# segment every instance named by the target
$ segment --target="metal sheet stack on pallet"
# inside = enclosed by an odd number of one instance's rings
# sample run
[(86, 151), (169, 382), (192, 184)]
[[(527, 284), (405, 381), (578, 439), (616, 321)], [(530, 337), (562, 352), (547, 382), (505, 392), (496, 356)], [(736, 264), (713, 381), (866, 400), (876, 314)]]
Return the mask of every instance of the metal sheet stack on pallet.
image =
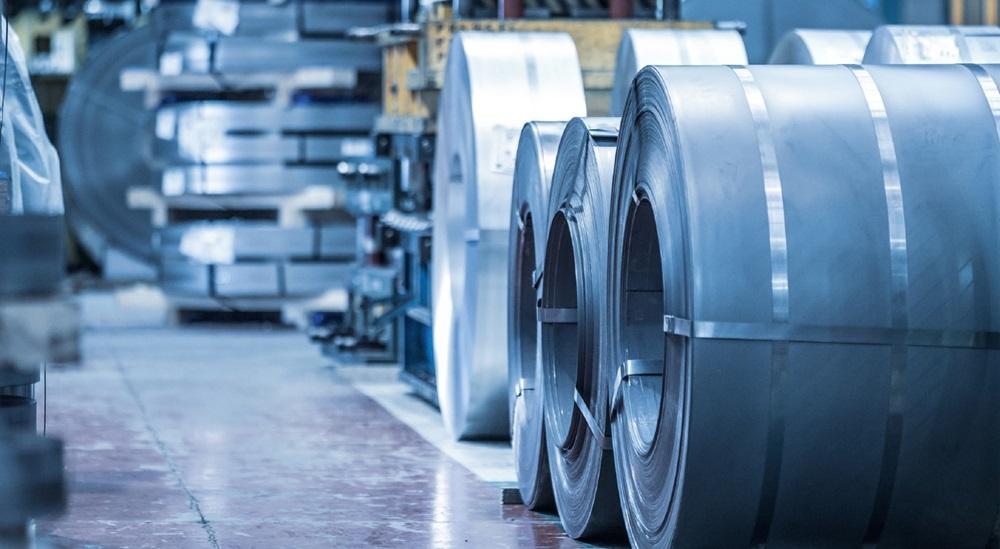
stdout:
[(78, 357), (78, 317), (75, 306), (63, 290), (65, 269), (63, 208), (58, 158), (45, 133), (41, 112), (30, 81), (23, 52), (15, 34), (4, 32), (4, 62), (4, 88), (0, 108), (0, 235), (0, 342), (0, 546), (23, 546), (31, 540), (30, 519), (61, 510), (66, 505), (61, 442), (37, 435), (36, 388), (44, 364), (74, 362)]
[(356, 219), (351, 215), (348, 191), (378, 184), (384, 173), (370, 158), (375, 153), (370, 131), (377, 112), (379, 56), (375, 45), (350, 41), (342, 35), (345, 26), (385, 21), (389, 9), (382, 3), (341, 3), (326, 5), (305, 2), (175, 3), (165, 5), (153, 13), (153, 28), (160, 40), (157, 69), (136, 67), (121, 72), (121, 88), (144, 94), (144, 106), (152, 111), (148, 131), (154, 134), (150, 158), (159, 184), (129, 188), (126, 199), (130, 208), (149, 209), (154, 229), (153, 248), (162, 287), (179, 307), (210, 310), (217, 308), (253, 311), (280, 311), (296, 306), (312, 310), (343, 310), (356, 255)]

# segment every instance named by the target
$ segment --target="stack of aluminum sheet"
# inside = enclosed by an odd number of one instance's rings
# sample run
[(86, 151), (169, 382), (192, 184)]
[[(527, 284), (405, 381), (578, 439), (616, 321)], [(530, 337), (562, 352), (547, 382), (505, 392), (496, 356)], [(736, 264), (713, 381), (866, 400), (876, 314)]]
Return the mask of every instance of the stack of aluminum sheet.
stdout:
[[(326, 310), (343, 306), (356, 254), (356, 223), (348, 211), (348, 189), (382, 175), (368, 159), (375, 154), (370, 132), (377, 112), (379, 55), (375, 45), (347, 41), (342, 35), (348, 27), (386, 21), (388, 5), (366, 3), (363, 10), (350, 3), (317, 6), (304, 2), (277, 5), (260, 2), (169, 3), (153, 14), (153, 27), (161, 38), (156, 70), (140, 67), (122, 72), (121, 86), (145, 93), (145, 106), (152, 111), (147, 132), (152, 135), (149, 160), (156, 182), (151, 189), (132, 188), (126, 195), (131, 207), (152, 209), (154, 255), (163, 289), (182, 306), (213, 308), (219, 305), (244, 310), (275, 310), (290, 302), (315, 302)], [(309, 8), (313, 16), (303, 20), (298, 12)]]

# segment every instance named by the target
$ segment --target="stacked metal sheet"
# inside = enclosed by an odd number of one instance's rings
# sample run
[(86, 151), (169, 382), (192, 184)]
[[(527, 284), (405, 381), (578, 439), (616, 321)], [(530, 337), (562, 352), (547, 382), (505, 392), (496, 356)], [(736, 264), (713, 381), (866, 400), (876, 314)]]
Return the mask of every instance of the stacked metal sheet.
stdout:
[[(342, 35), (347, 21), (363, 25), (387, 20), (387, 5), (340, 3), (322, 6), (299, 2), (277, 4), (260, 2), (169, 3), (154, 13), (153, 27), (162, 38), (156, 71), (140, 67), (122, 72), (121, 86), (145, 93), (145, 105), (152, 111), (146, 131), (154, 135), (149, 162), (159, 182), (152, 189), (132, 188), (126, 193), (131, 207), (152, 209), (154, 255), (162, 287), (183, 306), (220, 306), (245, 310), (275, 310), (290, 302), (311, 302), (326, 310), (343, 308), (356, 253), (355, 221), (348, 211), (348, 189), (382, 175), (368, 160), (375, 152), (369, 135), (377, 112), (379, 56), (375, 45), (347, 41)], [(308, 4), (313, 15), (306, 21), (299, 16)]]

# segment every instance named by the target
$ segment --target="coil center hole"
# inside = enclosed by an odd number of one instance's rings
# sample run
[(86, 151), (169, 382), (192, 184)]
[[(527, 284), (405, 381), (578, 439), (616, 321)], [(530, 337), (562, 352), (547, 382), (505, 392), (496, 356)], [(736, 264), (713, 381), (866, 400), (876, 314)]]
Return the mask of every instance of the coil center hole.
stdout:
[(521, 234), (517, 268), (518, 283), (515, 285), (518, 315), (515, 319), (517, 332), (514, 340), (518, 346), (518, 363), (520, 368), (518, 375), (532, 387), (535, 383), (537, 367), (537, 324), (536, 293), (534, 289), (534, 271), (536, 264), (536, 258), (532, 217), (529, 212), (525, 217)]
[[(554, 434), (561, 443), (567, 442), (571, 433), (574, 408), (574, 394), (577, 387), (579, 346), (579, 328), (577, 323), (547, 323), (542, 325), (542, 343), (543, 359), (553, 366), (547, 367), (549, 386), (553, 389), (558, 405), (555, 410), (558, 432)], [(554, 309), (577, 309), (577, 282), (575, 252), (568, 220), (562, 212), (557, 212), (550, 226), (547, 245), (545, 267), (545, 279), (542, 295), (542, 307)]]
[[(663, 364), (665, 347), (663, 328), (664, 294), (661, 254), (653, 209), (649, 200), (644, 198), (631, 205), (626, 222), (623, 252), (623, 304), (620, 313), (620, 337), (626, 360), (653, 361)], [(636, 375), (628, 378), (623, 384), (624, 398), (623, 402), (632, 435), (642, 448), (648, 449), (652, 444), (656, 434), (663, 394), (663, 375)]]

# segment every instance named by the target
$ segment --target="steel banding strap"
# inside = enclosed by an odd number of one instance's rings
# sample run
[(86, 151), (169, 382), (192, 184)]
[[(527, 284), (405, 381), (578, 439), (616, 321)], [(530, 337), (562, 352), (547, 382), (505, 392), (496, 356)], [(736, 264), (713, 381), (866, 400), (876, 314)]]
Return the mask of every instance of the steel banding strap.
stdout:
[[(994, 119), (997, 132), (998, 140), (1000, 140), (1000, 90), (993, 79), (982, 66), (977, 65), (967, 64), (965, 66), (976, 78), (983, 92)], [(992, 546), (1000, 545), (1000, 513), (998, 513), (990, 542)]]
[(656, 359), (630, 359), (624, 361), (619, 367), (616, 373), (616, 378), (613, 386), (611, 398), (611, 413), (614, 414), (622, 400), (622, 391), (621, 384), (630, 378), (640, 376), (662, 376), (664, 368), (664, 361)]
[[(904, 207), (897, 155), (883, 99), (875, 81), (867, 70), (859, 66), (851, 66), (851, 70), (860, 85), (873, 121), (882, 167), (882, 173), (886, 202), (890, 252), (892, 326), (898, 330), (906, 330), (908, 326), (908, 289), (907, 240)], [(872, 512), (864, 539), (866, 545), (878, 544), (887, 518), (895, 482), (902, 437), (903, 384), (906, 366), (907, 346), (896, 344), (891, 347), (890, 364), (890, 390), (885, 439), (880, 475)]]
[(530, 381), (522, 377), (519, 379), (515, 388), (515, 397), (522, 397), (525, 391), (532, 391), (535, 389), (531, 385)]
[(600, 426), (592, 413), (588, 404), (580, 393), (578, 389), (574, 389), (574, 403), (586, 422), (587, 426), (602, 450), (611, 450), (612, 447), (611, 438), (605, 434), (604, 429)]
[(575, 308), (551, 308), (539, 307), (537, 310), (538, 321), (544, 324), (576, 324), (578, 321), (578, 310)]
[[(767, 211), (770, 252), (772, 312), (772, 320), (776, 323), (785, 323), (789, 320), (787, 246), (783, 192), (769, 115), (764, 97), (750, 70), (745, 67), (732, 67), (741, 84), (753, 121), (760, 157)], [(766, 545), (775, 509), (782, 462), (784, 434), (784, 406), (782, 401), (783, 383), (787, 368), (788, 354), (788, 343), (781, 341), (772, 342), (770, 398), (767, 443), (762, 483), (755, 524), (750, 546)]]
[(665, 334), (695, 339), (758, 341), (779, 341), (793, 343), (843, 344), (862, 345), (896, 345), (914, 347), (960, 348), (1000, 350), (1000, 333), (981, 331), (960, 331), (901, 329), (886, 327), (855, 327), (819, 326), (772, 323), (744, 323), (691, 320), (666, 315), (663, 327)]

